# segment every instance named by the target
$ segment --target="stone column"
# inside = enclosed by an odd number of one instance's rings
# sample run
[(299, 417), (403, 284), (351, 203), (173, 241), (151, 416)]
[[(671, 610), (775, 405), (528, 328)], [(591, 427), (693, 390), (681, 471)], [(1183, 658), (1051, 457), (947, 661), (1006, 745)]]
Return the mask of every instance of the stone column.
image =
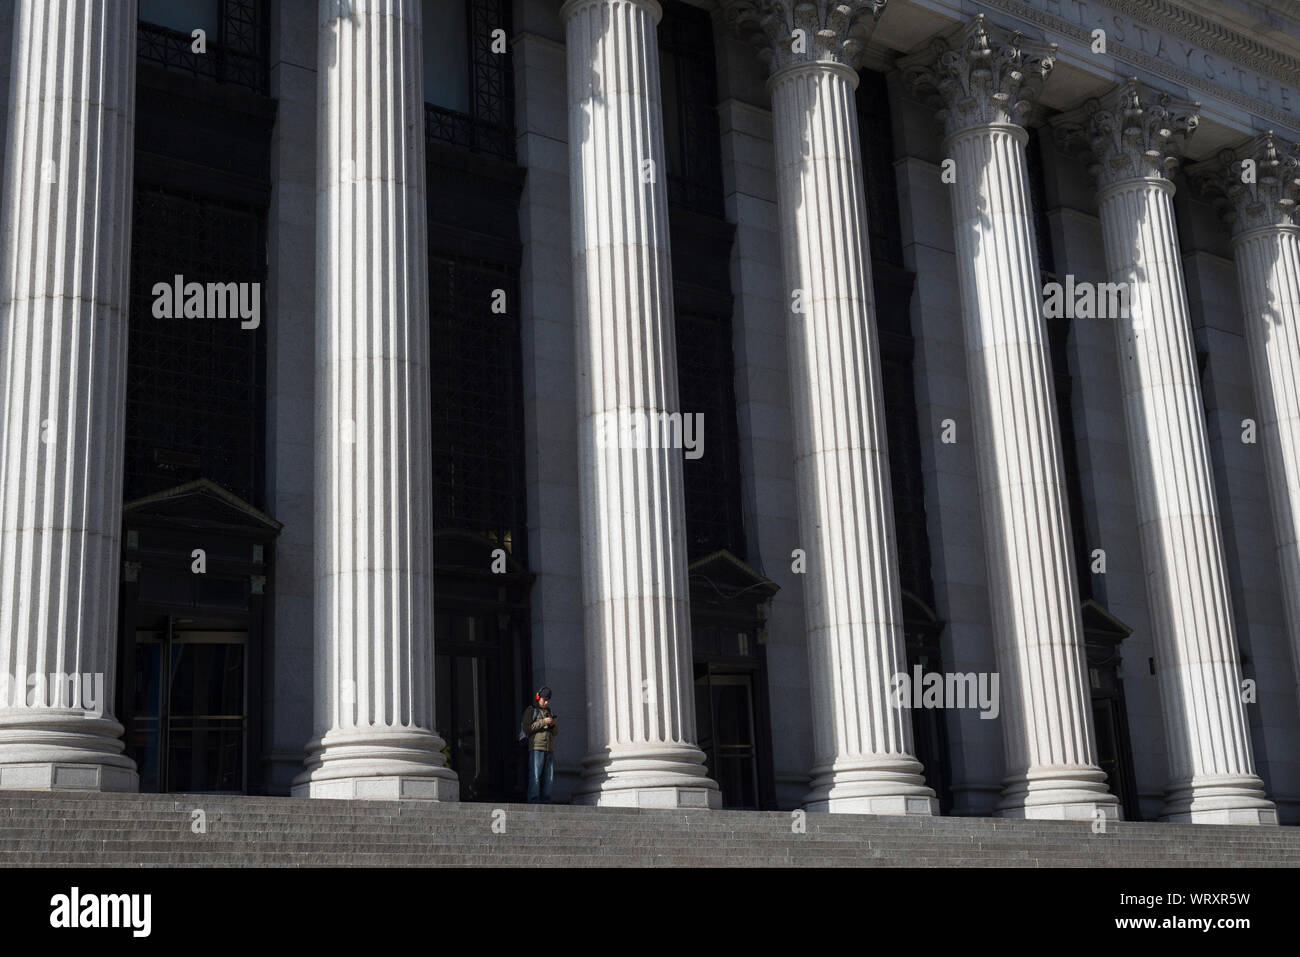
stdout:
[(1109, 280), (1127, 288), (1128, 307), (1115, 322), (1127, 429), (1170, 760), (1170, 783), (1162, 818), (1201, 823), (1277, 823), (1275, 811), (1255, 773), (1241, 688), (1241, 676), (1197, 365), (1173, 210), (1171, 176), (1182, 141), (1197, 127), (1196, 104), (1179, 102), (1130, 80), (1103, 99), (1057, 121), (1063, 142), (1081, 141), (1092, 152)]
[(1300, 149), (1270, 133), (1254, 138), (1237, 150), (1226, 150), (1216, 158), (1189, 168), (1189, 173), (1220, 202), (1231, 229), (1244, 326), (1258, 410), (1257, 425), (1264, 452), (1274, 522), (1276, 550), (1281, 571), (1287, 624), (1296, 677), (1300, 682), (1300, 219), (1296, 211), (1300, 196)]
[(458, 781), (440, 753), (444, 743), (433, 730), (433, 580), (426, 218), (421, 21), (420, 0), (319, 0), (318, 47), (315, 628), (316, 739), (308, 744), (307, 768), (294, 782), (295, 797), (458, 800)]
[(113, 717), (119, 577), (134, 132), (136, 4), (130, 0), (81, 0), (67, 4), (18, 3), (14, 25), (14, 64), (2, 211), (3, 273), (0, 282), (0, 700), (0, 787), (135, 791), (139, 785), (134, 763), (123, 754), (122, 727)]
[(804, 801), (809, 810), (878, 814), (937, 814), (937, 803), (914, 756), (909, 712), (894, 700), (895, 676), (907, 674), (895, 537), (855, 94), (858, 81), (855, 65), (867, 35), (884, 5), (883, 0), (756, 3), (742, 0), (725, 8), (734, 28), (754, 41), (769, 67), (787, 307), (787, 328), (801, 546), (808, 562), (803, 587), (814, 714), (814, 755), (811, 788)]
[(1060, 439), (1041, 301), (1042, 292), (1026, 170), (1024, 119), (1052, 66), (1055, 46), (1031, 42), (990, 25), (980, 15), (936, 45), (900, 61), (904, 74), (919, 91), (935, 91), (946, 131), (943, 155), (953, 162), (951, 191), (972, 410), (972, 424), (986, 540), (988, 577), (1000, 681), (1007, 775), (998, 812), (1004, 816), (1043, 818), (1117, 817), (1119, 803), (1106, 790), (1104, 773), (1097, 767), (1082, 643), (1082, 625), (1067, 510)]
[(703, 767), (705, 756), (696, 744), (681, 448), (664, 448), (663, 416), (679, 414), (660, 89), (656, 33), (661, 10), (656, 0), (568, 0), (559, 10), (567, 38), (571, 210), (577, 374), (579, 482), (589, 752), (574, 803), (655, 807), (720, 807), (720, 792)]

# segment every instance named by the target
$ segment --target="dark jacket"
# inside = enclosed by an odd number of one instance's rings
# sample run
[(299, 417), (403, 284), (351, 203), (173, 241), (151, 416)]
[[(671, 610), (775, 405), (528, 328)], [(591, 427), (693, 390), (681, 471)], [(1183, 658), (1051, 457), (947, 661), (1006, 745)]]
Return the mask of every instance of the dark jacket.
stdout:
[[(554, 739), (557, 732), (558, 720), (553, 724), (548, 726), (544, 719), (548, 717), (555, 717), (553, 712), (548, 708), (530, 705), (526, 708), (521, 717), (521, 729), (527, 734), (530, 750), (534, 750), (550, 752), (554, 750)], [(536, 720), (532, 719), (536, 710)]]

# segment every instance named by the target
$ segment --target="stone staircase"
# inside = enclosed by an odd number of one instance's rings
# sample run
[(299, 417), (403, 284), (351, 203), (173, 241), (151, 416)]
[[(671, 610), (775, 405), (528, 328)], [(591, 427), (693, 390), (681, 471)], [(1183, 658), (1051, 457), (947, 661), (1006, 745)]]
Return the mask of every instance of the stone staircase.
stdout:
[[(791, 812), (655, 810), (553, 806), (321, 800), (200, 795), (143, 795), (17, 791), (0, 794), (0, 866), (532, 866), (945, 866), (1300, 866), (1300, 828), (1112, 823), (1100, 835), (1087, 823), (971, 818), (917, 818), (807, 814), (805, 834), (793, 832)], [(194, 833), (195, 811), (202, 810), (207, 833)], [(505, 833), (493, 833), (494, 813)]]

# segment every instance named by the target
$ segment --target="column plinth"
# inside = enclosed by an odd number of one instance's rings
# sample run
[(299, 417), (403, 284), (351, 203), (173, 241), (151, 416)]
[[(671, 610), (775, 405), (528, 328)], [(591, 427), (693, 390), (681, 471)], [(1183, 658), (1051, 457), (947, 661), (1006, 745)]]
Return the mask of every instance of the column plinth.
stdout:
[[(814, 758), (805, 808), (814, 811), (880, 814), (936, 814), (939, 806), (915, 758), (910, 713), (895, 704), (894, 677), (907, 673), (891, 487), (855, 92), (857, 56), (884, 2), (755, 3), (744, 0), (726, 6), (733, 28), (756, 44), (769, 67), (784, 272), (788, 299), (787, 328), (801, 546), (808, 557), (803, 586), (814, 717)], [(801, 31), (806, 43), (796, 45), (796, 31)]]
[[(580, 513), (589, 750), (574, 803), (648, 807), (720, 807), (721, 796), (696, 741), (681, 449), (665, 447), (655, 423), (679, 412), (662, 121), (656, 31), (661, 12), (655, 0), (568, 0), (559, 11), (566, 28), (577, 385)], [(638, 430), (623, 427), (634, 421), (651, 427)]]
[(1001, 679), (1006, 776), (998, 813), (1008, 817), (1083, 819), (1119, 816), (1118, 804), (1097, 764), (1084, 664), (1081, 615), (1066, 504), (1061, 445), (1041, 302), (1042, 290), (1030, 209), (1023, 122), (1052, 67), (1056, 45), (1035, 43), (997, 29), (978, 16), (954, 34), (899, 62), (905, 76), (919, 91), (932, 93), (945, 127), (945, 156), (955, 162), (956, 182), (950, 185), (972, 414), (997, 662)]
[(1092, 153), (1099, 190), (1099, 208), (1109, 281), (1128, 286), (1129, 314), (1108, 320), (1115, 323), (1125, 413), (1164, 718), (1170, 757), (1170, 778), (1162, 818), (1195, 823), (1276, 823), (1276, 812), (1255, 772), (1241, 688), (1241, 675), (1198, 371), (1172, 202), (1174, 186), (1169, 179), (1183, 141), (1196, 129), (1198, 106), (1145, 90), (1135, 79), (1075, 114), (1057, 120), (1064, 142), (1077, 141)]
[(317, 737), (309, 743), (306, 769), (293, 783), (295, 797), (459, 800), (458, 776), (445, 765), (442, 740), (433, 729), (433, 573), (429, 351), (421, 20), (419, 0), (319, 0), (317, 251), (315, 672)]
[(135, 791), (139, 782), (134, 762), (123, 753), (122, 727), (113, 717), (120, 557), (129, 261), (134, 140), (136, 3), (131, 0), (85, 0), (77, 4), (20, 3), (14, 23), (14, 66), (0, 231), (4, 238), (0, 301), (0, 670), (0, 787)]

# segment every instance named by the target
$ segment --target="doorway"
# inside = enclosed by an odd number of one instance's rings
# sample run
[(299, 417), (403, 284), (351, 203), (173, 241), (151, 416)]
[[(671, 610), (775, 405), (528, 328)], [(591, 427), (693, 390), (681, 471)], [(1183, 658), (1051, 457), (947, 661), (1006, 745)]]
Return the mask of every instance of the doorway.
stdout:
[(141, 792), (244, 793), (247, 775), (247, 629), (231, 629), (231, 623), (205, 623), (168, 615), (159, 627), (136, 630), (128, 689), (131, 706), (126, 738), (128, 752), (138, 765)]
[(741, 809), (757, 809), (761, 807), (758, 751), (755, 730), (757, 726), (756, 698), (754, 685), (755, 671), (733, 670), (707, 662), (697, 662), (695, 666), (696, 714), (699, 747), (705, 752), (709, 774), (718, 784), (722, 794), (724, 808)]
[(459, 774), (461, 801), (501, 800), (506, 792), (505, 739), (508, 734), (501, 705), (505, 699), (500, 666), (501, 642), (495, 613), (440, 611), (435, 614), (435, 676), (436, 728), (445, 741), (449, 766)]

